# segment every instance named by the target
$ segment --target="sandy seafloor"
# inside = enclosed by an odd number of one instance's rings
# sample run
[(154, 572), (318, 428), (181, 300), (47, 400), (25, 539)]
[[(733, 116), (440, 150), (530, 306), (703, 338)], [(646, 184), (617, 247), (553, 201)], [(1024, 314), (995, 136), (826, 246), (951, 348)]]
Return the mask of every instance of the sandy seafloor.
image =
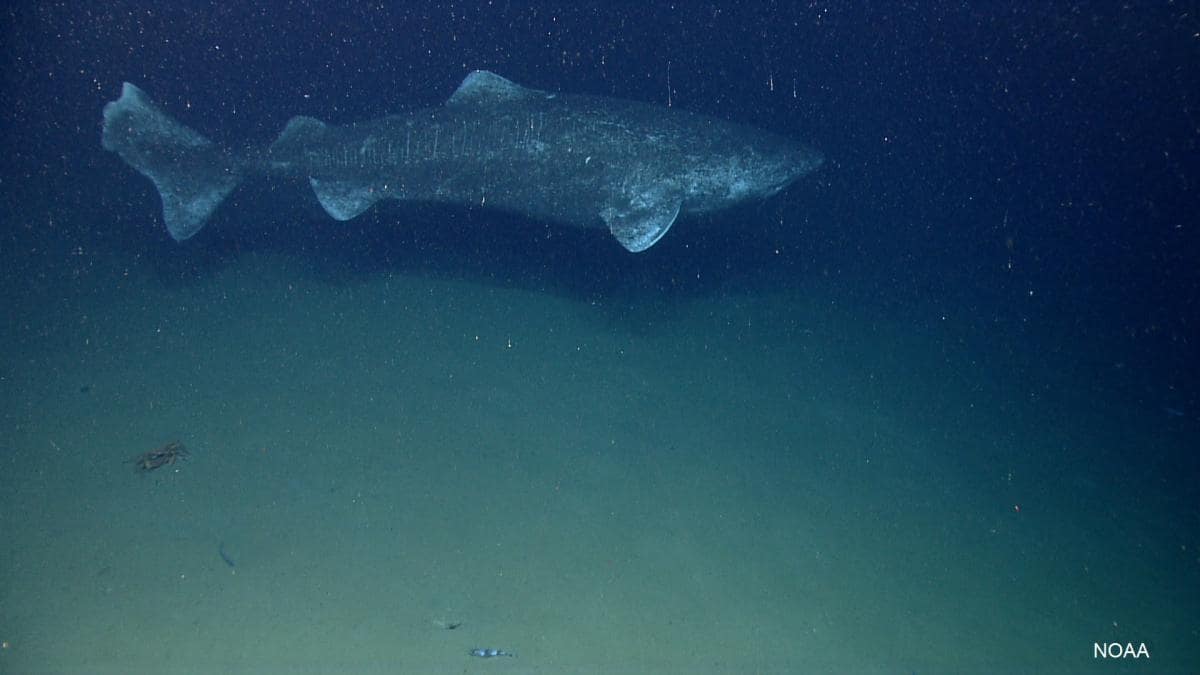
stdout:
[[(1155, 672), (1186, 672), (1200, 662), (1196, 512), (1159, 488), (1163, 469), (1147, 459), (1196, 437), (1196, 419), (1152, 404), (1138, 410), (1072, 367), (1031, 375), (1019, 350), (978, 340), (952, 319), (922, 330), (840, 301), (827, 287), (752, 294), (722, 293), (666, 304), (651, 295), (626, 307), (492, 283), (385, 271), (346, 281), (324, 280), (287, 256), (251, 253), (188, 283), (165, 284), (139, 261), (11, 273), (3, 341), (0, 522), (4, 543), (0, 566), (0, 671), (8, 673), (360, 673), (841, 672), (846, 673), (1097, 672), (1093, 641), (1147, 642)], [(135, 473), (130, 457), (177, 438), (191, 450), (190, 459), (147, 475)], [(474, 659), (466, 651), (476, 646), (512, 649), (516, 658)], [(1149, 672), (1144, 661), (1102, 663), (1102, 672)]]

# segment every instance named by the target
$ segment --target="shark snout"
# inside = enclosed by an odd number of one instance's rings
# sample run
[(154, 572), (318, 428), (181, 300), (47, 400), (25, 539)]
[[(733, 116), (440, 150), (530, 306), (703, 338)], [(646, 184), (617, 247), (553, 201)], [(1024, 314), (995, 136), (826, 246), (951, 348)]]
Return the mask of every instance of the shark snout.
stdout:
[(798, 150), (793, 153), (792, 163), (794, 172), (792, 180), (796, 179), (820, 168), (825, 162), (825, 157), (820, 151), (804, 147)]
[(788, 153), (786, 156), (780, 158), (773, 173), (774, 179), (766, 182), (763, 192), (764, 196), (773, 196), (807, 174), (821, 167), (825, 160), (824, 156), (821, 152), (805, 148), (801, 148)]

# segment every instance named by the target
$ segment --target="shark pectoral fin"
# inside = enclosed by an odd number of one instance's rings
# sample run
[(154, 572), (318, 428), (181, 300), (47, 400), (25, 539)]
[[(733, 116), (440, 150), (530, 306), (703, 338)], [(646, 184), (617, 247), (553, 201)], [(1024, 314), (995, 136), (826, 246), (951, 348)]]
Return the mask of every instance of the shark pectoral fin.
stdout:
[(680, 201), (676, 201), (652, 203), (648, 205), (632, 207), (622, 210), (610, 207), (604, 210), (602, 217), (619, 243), (630, 252), (642, 252), (656, 243), (670, 228), (678, 216), (681, 205)]
[(310, 183), (321, 205), (330, 216), (341, 221), (349, 220), (357, 216), (369, 208), (383, 196), (379, 191), (372, 188), (359, 185), (352, 185), (345, 182), (322, 180), (310, 178)]

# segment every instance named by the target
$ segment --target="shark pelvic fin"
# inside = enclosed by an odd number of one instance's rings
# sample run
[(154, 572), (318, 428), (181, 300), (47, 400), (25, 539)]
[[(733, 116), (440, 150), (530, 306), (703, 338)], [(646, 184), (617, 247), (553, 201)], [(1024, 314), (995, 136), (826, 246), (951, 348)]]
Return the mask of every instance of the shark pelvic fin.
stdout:
[(368, 209), (383, 196), (377, 190), (357, 184), (342, 181), (322, 180), (310, 178), (310, 183), (321, 205), (330, 216), (340, 221), (350, 220)]

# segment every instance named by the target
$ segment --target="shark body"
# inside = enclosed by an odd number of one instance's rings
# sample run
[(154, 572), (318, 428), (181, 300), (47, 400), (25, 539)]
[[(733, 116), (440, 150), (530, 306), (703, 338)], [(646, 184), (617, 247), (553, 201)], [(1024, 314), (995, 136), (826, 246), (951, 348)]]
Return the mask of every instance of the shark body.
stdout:
[(753, 128), (659, 106), (599, 96), (557, 94), (523, 87), (485, 70), (470, 73), (444, 105), (336, 128), (310, 117), (293, 117), (273, 145), (241, 156), (215, 144), (162, 112), (138, 87), (125, 82), (121, 97), (105, 105), (101, 144), (154, 182), (162, 199), (165, 224), (172, 237), (181, 241), (197, 233), (224, 198), (247, 176), (264, 172), (307, 177), (325, 211), (338, 221), (352, 219), (381, 199), (428, 201), (497, 208), (569, 225), (607, 228), (624, 248), (637, 253), (657, 243), (681, 214), (704, 213), (771, 196), (823, 163), (822, 154), (790, 139)]

